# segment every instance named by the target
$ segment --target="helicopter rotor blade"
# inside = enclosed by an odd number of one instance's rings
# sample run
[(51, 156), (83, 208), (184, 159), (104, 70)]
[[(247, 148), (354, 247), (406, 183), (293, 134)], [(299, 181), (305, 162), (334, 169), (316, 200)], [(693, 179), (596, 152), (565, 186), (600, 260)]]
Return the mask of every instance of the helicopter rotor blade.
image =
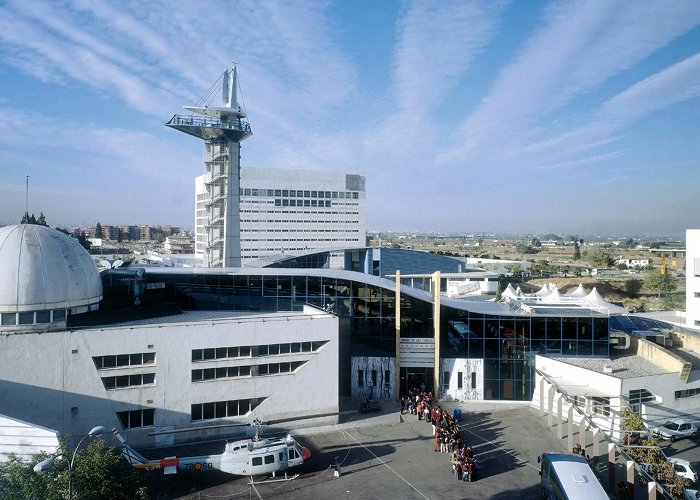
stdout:
[[(182, 433), (225, 428), (230, 427), (255, 427), (254, 421), (244, 423), (238, 422), (205, 426), (191, 427), (179, 429), (159, 431), (149, 432), (147, 436), (153, 436)], [(297, 421), (336, 416), (345, 416), (351, 414), (358, 413), (354, 410), (334, 412), (324, 413), (302, 416), (268, 420), (259, 420), (260, 426), (268, 426)]]

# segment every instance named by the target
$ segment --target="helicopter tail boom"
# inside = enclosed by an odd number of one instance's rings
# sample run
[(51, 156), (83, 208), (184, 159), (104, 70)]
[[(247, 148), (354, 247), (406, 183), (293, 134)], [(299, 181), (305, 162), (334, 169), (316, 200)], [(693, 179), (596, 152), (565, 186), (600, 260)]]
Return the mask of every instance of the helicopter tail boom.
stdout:
[(146, 468), (144, 466), (149, 464), (149, 460), (141, 455), (128, 445), (124, 439), (116, 429), (115, 427), (112, 432), (120, 443), (119, 450), (128, 463), (138, 468)]

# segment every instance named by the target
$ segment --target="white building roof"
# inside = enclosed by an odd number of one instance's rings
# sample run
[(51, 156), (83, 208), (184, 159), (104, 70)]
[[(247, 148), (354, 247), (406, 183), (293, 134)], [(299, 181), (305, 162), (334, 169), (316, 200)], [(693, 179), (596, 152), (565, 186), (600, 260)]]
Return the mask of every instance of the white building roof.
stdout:
[(28, 459), (42, 451), (51, 454), (57, 451), (59, 443), (57, 431), (49, 429), (8, 417), (4, 415), (0, 415), (0, 463), (7, 462), (11, 453), (22, 459)]
[(0, 313), (46, 310), (78, 307), (98, 303), (102, 297), (102, 286), (99, 273), (88, 252), (74, 239), (60, 231), (44, 226), (23, 224), (0, 227), (0, 309)]

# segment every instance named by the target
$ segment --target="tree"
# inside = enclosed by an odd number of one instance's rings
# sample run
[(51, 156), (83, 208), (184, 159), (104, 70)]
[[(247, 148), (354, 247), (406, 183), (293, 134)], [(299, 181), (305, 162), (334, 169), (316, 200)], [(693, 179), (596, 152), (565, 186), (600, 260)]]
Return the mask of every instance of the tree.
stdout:
[(536, 250), (531, 246), (524, 242), (520, 241), (518, 241), (515, 246), (515, 248), (518, 253), (525, 254), (533, 254), (537, 253), (537, 250)]
[(574, 253), (573, 258), (574, 260), (578, 260), (581, 258), (581, 254), (579, 242), (576, 239), (574, 242)]
[(648, 274), (644, 281), (644, 288), (650, 291), (659, 293), (658, 294), (659, 299), (662, 293), (666, 294), (675, 290), (678, 283), (678, 280), (666, 273), (662, 274), (661, 272), (654, 272)]
[(103, 231), (100, 222), (97, 222), (95, 228), (95, 238), (102, 238), (103, 236)]
[(594, 247), (586, 252), (586, 256), (589, 263), (594, 266), (601, 267), (607, 267), (612, 265), (614, 261), (610, 253), (606, 250), (600, 247)]
[(23, 500), (28, 499), (63, 500), (68, 498), (68, 490), (69, 478), (72, 485), (73, 497), (77, 499), (100, 499), (107, 498), (119, 500), (135, 499), (144, 500), (148, 498), (148, 491), (146, 485), (147, 477), (128, 464), (115, 448), (104, 448), (104, 440), (98, 439), (89, 443), (87, 447), (77, 451), (71, 474), (68, 467), (69, 459), (64, 457), (72, 457), (74, 452), (68, 445), (67, 440), (61, 440), (53, 466), (40, 476), (32, 470), (36, 464), (50, 456), (44, 453), (40, 453), (27, 463), (13, 455), (0, 469), (0, 477), (4, 476), (5, 480), (0, 482), (0, 497), (6, 500)]
[(33, 213), (30, 215), (26, 211), (21, 220), (20, 224), (30, 224), (46, 226), (48, 227), (43, 212), (41, 212), (38, 220)]
[(92, 245), (92, 243), (88, 240), (85, 232), (81, 231), (78, 235), (77, 237), (78, 241), (85, 249), (89, 251)]
[(637, 297), (638, 293), (641, 291), (642, 285), (641, 281), (637, 279), (630, 279), (625, 282), (625, 290), (629, 296), (633, 298)]

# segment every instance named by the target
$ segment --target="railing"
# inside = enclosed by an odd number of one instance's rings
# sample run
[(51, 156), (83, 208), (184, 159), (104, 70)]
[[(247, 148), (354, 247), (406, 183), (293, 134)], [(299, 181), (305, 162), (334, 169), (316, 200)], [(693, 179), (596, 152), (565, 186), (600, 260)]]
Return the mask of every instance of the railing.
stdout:
[(228, 122), (222, 122), (221, 120), (205, 117), (178, 115), (174, 115), (166, 125), (193, 126), (212, 128), (235, 130), (250, 133), (251, 131), (249, 123), (240, 119)]

